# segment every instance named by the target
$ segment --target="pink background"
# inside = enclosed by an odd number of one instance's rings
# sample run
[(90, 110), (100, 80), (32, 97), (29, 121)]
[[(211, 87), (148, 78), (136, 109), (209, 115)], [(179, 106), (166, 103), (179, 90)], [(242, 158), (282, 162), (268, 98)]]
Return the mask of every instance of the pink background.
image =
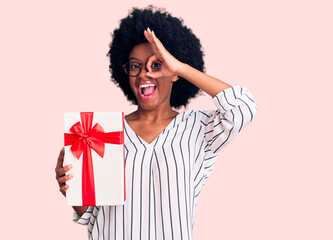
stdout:
[[(1, 239), (27, 239), (32, 236), (38, 239), (86, 239), (87, 232), (86, 227), (72, 223), (72, 211), (59, 191), (54, 170), (57, 157), (63, 143), (63, 111), (124, 111), (129, 114), (134, 109), (109, 79), (107, 52), (111, 33), (119, 24), (119, 20), (127, 15), (129, 8), (133, 6), (143, 7), (150, 3), (164, 7), (176, 17), (182, 17), (186, 23), (201, 40), (204, 47), (207, 73), (233, 85), (244, 85), (252, 92), (260, 110), (253, 123), (243, 130), (237, 138), (221, 152), (214, 170), (203, 191), (197, 208), (194, 239), (258, 240), (333, 239), (332, 148), (332, 95), (333, 65), (332, 4), (330, 0), (304, 1), (289, 0), (271, 1), (175, 1), (143, 1), (136, 3), (129, 1), (44, 1), (1, 1), (0, 6), (1, 43), (0, 48), (1, 69), (0, 73), (1, 127), (1, 221)], [(189, 109), (215, 109), (210, 97), (206, 95), (191, 102)]]

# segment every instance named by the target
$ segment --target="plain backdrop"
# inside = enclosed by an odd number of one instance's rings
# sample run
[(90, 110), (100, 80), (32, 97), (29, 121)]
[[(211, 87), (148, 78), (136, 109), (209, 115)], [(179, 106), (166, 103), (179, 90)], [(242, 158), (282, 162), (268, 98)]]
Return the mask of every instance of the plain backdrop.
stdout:
[[(107, 54), (112, 32), (133, 6), (144, 7), (151, 3), (159, 7), (164, 7), (174, 16), (183, 18), (185, 23), (200, 38), (205, 54), (206, 72), (232, 85), (243, 85), (251, 91), (259, 108), (256, 118), (220, 154), (216, 165), (202, 192), (196, 211), (194, 240), (208, 239), (225, 240), (329, 240), (333, 239), (332, 148), (332, 108), (333, 66), (332, 1), (283, 0), (275, 1), (260, 0), (210, 1), (126, 1), (63, 1), (32, 0), (28, 1), (0, 1), (0, 80), (1, 120), (0, 124), (1, 154), (1, 239), (87, 239), (87, 227), (72, 223), (72, 211), (59, 191), (54, 170), (58, 154), (63, 144), (63, 111), (123, 111), (128, 114), (136, 108), (127, 102), (121, 91), (110, 80)], [(210, 97), (205, 94), (193, 100), (187, 109), (216, 109)]]

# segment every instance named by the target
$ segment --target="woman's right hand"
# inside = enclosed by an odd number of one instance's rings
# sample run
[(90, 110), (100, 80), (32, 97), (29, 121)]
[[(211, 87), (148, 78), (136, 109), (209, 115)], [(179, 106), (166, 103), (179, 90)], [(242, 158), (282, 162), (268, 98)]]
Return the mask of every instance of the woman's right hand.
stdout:
[[(179, 75), (179, 71), (183, 68), (184, 64), (178, 60), (172, 55), (168, 52), (161, 42), (156, 36), (154, 32), (147, 28), (147, 30), (144, 30), (144, 35), (153, 48), (155, 53), (154, 55), (150, 56), (148, 60), (146, 65), (148, 70), (150, 71), (146, 72), (146, 76), (153, 78), (170, 77), (178, 76)], [(156, 61), (162, 62), (162, 69), (156, 72), (153, 72), (151, 68), (152, 64)]]
[(63, 167), (64, 153), (64, 149), (63, 147), (59, 154), (56, 167), (55, 169), (56, 175), (56, 179), (58, 183), (60, 192), (65, 196), (66, 196), (66, 191), (67, 191), (69, 186), (65, 182), (73, 178), (73, 175), (71, 174), (65, 175), (65, 173), (69, 171), (73, 166), (71, 164), (64, 166)]

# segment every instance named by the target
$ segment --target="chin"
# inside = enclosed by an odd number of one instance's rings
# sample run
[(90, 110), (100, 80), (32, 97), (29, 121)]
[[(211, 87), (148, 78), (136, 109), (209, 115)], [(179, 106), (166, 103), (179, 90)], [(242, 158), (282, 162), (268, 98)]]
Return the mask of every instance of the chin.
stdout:
[(160, 106), (160, 104), (152, 102), (146, 102), (142, 103), (139, 103), (138, 106), (141, 106), (139, 107), (147, 111), (150, 111), (155, 109), (159, 107), (157, 106)]

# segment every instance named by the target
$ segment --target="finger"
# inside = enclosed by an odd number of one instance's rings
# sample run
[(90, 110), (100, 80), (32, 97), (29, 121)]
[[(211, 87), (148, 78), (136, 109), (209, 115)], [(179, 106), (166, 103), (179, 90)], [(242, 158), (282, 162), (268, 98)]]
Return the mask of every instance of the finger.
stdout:
[(148, 26), (147, 31), (148, 35), (151, 40), (153, 40), (153, 35), (151, 30)]
[(145, 36), (148, 41), (152, 46), (155, 53), (157, 53), (158, 49), (158, 47), (155, 43), (153, 39), (153, 37), (151, 31), (145, 30), (144, 33)]
[(64, 147), (63, 147), (60, 152), (58, 158), (57, 163), (57, 167), (61, 167), (63, 163), (64, 155)]
[(153, 43), (152, 35), (148, 32), (148, 27), (147, 30), (144, 30), (144, 34), (147, 40), (151, 43)]
[(71, 169), (73, 168), (73, 165), (71, 164), (69, 164), (63, 167), (57, 168), (56, 171), (56, 176), (57, 174), (56, 178), (62, 177), (63, 175)]
[(68, 181), (73, 178), (73, 175), (72, 174), (68, 174), (68, 175), (63, 176), (57, 179), (59, 186), (60, 186), (67, 181)]
[(159, 72), (146, 72), (146, 76), (153, 78), (160, 78), (164, 76), (162, 74), (161, 71), (157, 71)]
[(161, 41), (157, 38), (153, 30), (152, 32), (148, 26), (147, 30), (144, 31), (144, 34), (146, 38), (152, 45), (157, 47), (158, 48), (164, 48), (164, 46)]
[(156, 36), (153, 30), (151, 33), (151, 35), (152, 39), (155, 45), (159, 48), (163, 48), (164, 50), (164, 45), (162, 43)]
[(59, 188), (61, 189), (59, 189), (61, 193), (65, 196), (66, 196), (66, 191), (67, 191), (69, 187), (67, 184), (61, 187)]
[(152, 34), (149, 28), (146, 28), (148, 29), (144, 31), (144, 34), (149, 43), (151, 43), (153, 46), (154, 50), (157, 50), (154, 48), (156, 48), (158, 47), (153, 45), (155, 45)]
[(165, 49), (163, 45), (160, 40), (156, 37), (155, 33), (148, 28), (147, 29), (147, 40), (152, 44), (155, 51), (160, 50), (160, 51)]
[(57, 172), (59, 172), (59, 168), (60, 170), (63, 166), (61, 165), (63, 165), (64, 153), (64, 147), (63, 147), (60, 152), (58, 157), (57, 162), (55, 169), (56, 174), (58, 175), (61, 174)]

